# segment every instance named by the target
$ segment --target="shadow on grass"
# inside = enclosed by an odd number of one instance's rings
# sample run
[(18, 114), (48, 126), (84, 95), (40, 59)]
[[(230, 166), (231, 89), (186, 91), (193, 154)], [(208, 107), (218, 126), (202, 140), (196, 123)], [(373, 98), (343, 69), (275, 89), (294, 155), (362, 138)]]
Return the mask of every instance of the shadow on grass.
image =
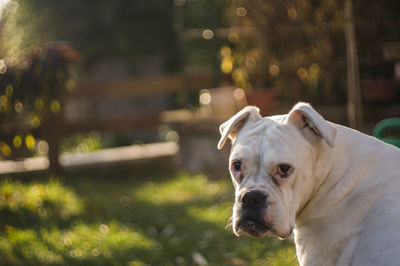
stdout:
[(0, 237), (0, 263), (15, 265), (23, 264), (30, 265), (34, 264), (113, 265), (139, 265), (143, 264), (156, 265), (189, 265), (200, 263), (199, 258), (205, 260), (211, 265), (263, 265), (267, 262), (271, 265), (297, 265), (292, 243), (271, 238), (259, 239), (251, 239), (247, 237), (236, 238), (232, 233), (231, 228), (224, 229), (231, 214), (233, 193), (229, 179), (209, 181), (205, 176), (191, 176), (174, 172), (163, 173), (145, 179), (129, 177), (125, 172), (124, 178), (111, 176), (103, 177), (66, 177), (63, 188), (75, 195), (82, 207), (79, 211), (66, 219), (54, 212), (53, 219), (42, 219), (39, 212), (20, 217), (6, 209), (0, 210), (0, 216), (8, 218), (1, 224), (4, 228)]

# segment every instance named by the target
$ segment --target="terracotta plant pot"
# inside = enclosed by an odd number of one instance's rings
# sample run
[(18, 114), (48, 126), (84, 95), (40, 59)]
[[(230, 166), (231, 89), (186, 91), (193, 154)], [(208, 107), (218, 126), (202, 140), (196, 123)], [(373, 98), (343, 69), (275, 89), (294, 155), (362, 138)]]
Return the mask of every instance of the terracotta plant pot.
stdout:
[(363, 92), (363, 96), (364, 100), (372, 102), (377, 101), (383, 101), (392, 99), (395, 95), (394, 84), (393, 80), (380, 79), (374, 80), (370, 79), (372, 80), (363, 80), (361, 81), (361, 85)]
[(276, 94), (273, 90), (269, 89), (265, 89), (263, 90), (255, 90), (246, 92), (246, 97), (248, 106), (249, 105), (253, 105), (259, 107), (262, 116), (267, 116), (272, 114), (276, 106)]

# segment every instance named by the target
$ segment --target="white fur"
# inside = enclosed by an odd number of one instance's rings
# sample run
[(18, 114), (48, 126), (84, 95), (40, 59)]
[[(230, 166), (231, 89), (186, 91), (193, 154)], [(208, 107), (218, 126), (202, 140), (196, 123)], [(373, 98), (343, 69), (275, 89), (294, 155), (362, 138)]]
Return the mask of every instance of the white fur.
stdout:
[[(354, 130), (325, 121), (309, 104), (299, 103), (286, 115), (261, 118), (255, 107), (247, 107), (221, 126), (221, 140), (218, 147), (221, 149), (229, 135), (233, 143), (229, 162), (239, 159), (242, 161), (243, 177), (242, 182), (231, 172), (232, 179), (235, 187), (236, 199), (233, 216), (233, 226), (235, 231), (235, 219), (237, 215), (237, 202), (243, 193), (251, 189), (261, 190), (268, 194), (268, 207), (263, 219), (274, 228), (270, 233), (286, 238), (293, 228), (298, 258), (300, 265), (400, 265), (400, 149)], [(271, 175), (272, 169), (282, 162), (292, 165), (294, 169), (293, 173), (285, 180), (274, 181)]]

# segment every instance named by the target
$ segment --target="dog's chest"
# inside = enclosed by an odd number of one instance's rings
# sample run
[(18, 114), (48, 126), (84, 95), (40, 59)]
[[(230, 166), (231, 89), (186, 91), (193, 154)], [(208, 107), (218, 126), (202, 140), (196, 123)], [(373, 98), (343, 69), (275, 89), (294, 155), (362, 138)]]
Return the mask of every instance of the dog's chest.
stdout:
[(296, 251), (300, 265), (308, 265), (306, 266), (315, 265), (336, 265), (337, 259), (343, 251), (344, 247), (349, 239), (345, 237), (343, 232), (337, 232), (336, 236), (331, 232), (336, 231), (336, 228), (328, 228), (320, 223), (319, 224), (315, 223), (312, 227), (304, 226), (295, 230), (295, 235)]

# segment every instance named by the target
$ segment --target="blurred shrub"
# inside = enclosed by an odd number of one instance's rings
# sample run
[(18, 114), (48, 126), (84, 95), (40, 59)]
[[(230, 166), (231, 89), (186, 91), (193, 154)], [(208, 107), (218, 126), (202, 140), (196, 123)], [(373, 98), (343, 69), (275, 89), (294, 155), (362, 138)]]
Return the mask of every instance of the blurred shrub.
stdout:
[(231, 58), (234, 67), (230, 72), (236, 84), (244, 88), (278, 88), (280, 95), (287, 99), (309, 99), (315, 96), (322, 100), (327, 99), (332, 100), (333, 94), (338, 99), (343, 99), (345, 90), (340, 88), (344, 88), (345, 79), (341, 78), (344, 72), (344, 64), (338, 65), (338, 58), (343, 59), (345, 55), (344, 51), (342, 7), (340, 2), (329, 0), (325, 0), (317, 2), (305, 0), (293, 1), (284, 0), (280, 1), (247, 1), (233, 0), (232, 4), (231, 21), (232, 25), (242, 28), (242, 32), (236, 31), (235, 44), (232, 48), (232, 54), (222, 56), (225, 60)]
[(102, 136), (101, 132), (95, 131), (94, 131), (87, 134), (76, 134), (67, 137), (62, 140), (60, 147), (61, 152), (76, 153), (85, 153), (97, 150), (104, 148), (103, 143)]
[(79, 54), (67, 45), (63, 43), (55, 43), (36, 47), (26, 55), (19, 59), (7, 58), (1, 60), (2, 66), (0, 73), (0, 158), (12, 158), (25, 157), (33, 154), (36, 150), (37, 145), (35, 140), (39, 127), (43, 125), (50, 117), (58, 114), (61, 110), (65, 92), (74, 89), (75, 83), (73, 76), (71, 62), (78, 58)]
[(63, 186), (58, 181), (51, 181), (47, 183), (40, 183), (24, 184), (19, 182), (15, 182), (7, 180), (3, 180), (0, 184), (0, 226), (4, 226), (6, 231), (13, 226), (30, 226), (47, 222), (54, 223), (59, 222), (66, 223), (71, 217), (79, 215), (83, 209), (82, 203), (74, 192)]
[[(322, 103), (343, 103), (346, 98), (346, 53), (344, 37), (344, 20), (343, 13), (344, 1), (326, 0), (317, 1), (305, 0), (276, 0), (266, 1), (250, 0), (246, 1), (238, 0), (232, 0), (229, 15), (232, 27), (230, 50), (221, 51), (222, 63), (221, 67), (224, 73), (229, 73), (237, 86), (245, 88), (276, 88), (282, 98), (292, 101), (302, 100), (315, 101)], [(386, 77), (393, 78), (393, 61), (390, 67), (384, 70), (380, 67), (386, 61), (382, 55), (382, 48), (386, 42), (400, 42), (399, 30), (400, 20), (398, 13), (400, 2), (391, 0), (376, 1), (354, 1), (354, 17), (361, 78), (379, 78)]]

